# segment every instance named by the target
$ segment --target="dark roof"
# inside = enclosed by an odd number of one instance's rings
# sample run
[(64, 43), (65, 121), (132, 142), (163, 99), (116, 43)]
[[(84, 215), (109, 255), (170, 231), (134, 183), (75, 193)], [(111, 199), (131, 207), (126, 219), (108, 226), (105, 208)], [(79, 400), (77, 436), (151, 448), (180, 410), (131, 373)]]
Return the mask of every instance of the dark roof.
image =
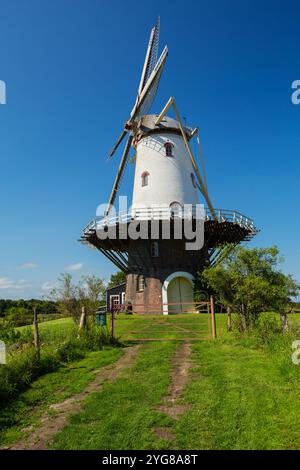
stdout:
[(117, 285), (115, 285), (111, 287), (106, 289), (106, 292), (113, 289), (123, 286), (126, 286), (126, 282), (122, 282), (124, 283), (121, 283)]

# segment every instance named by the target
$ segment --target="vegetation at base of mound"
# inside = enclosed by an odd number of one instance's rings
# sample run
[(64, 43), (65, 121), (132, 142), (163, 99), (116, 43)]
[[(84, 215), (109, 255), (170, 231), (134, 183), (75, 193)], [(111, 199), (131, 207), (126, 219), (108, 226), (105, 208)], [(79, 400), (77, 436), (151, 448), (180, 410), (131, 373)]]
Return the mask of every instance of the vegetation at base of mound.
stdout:
[[(7, 351), (7, 364), (0, 366), (0, 405), (2, 406), (30, 386), (31, 383), (38, 377), (48, 372), (54, 371), (58, 369), (63, 365), (76, 360), (82, 359), (90, 351), (102, 350), (106, 346), (119, 346), (119, 341), (112, 337), (106, 327), (99, 327), (95, 325), (93, 319), (89, 319), (87, 328), (78, 336), (78, 329), (70, 319), (62, 320), (55, 321), (51, 329), (51, 321), (41, 325), (49, 326), (41, 329), (41, 333), (40, 337), (41, 345), (40, 353), (39, 355), (33, 345), (33, 341), (32, 332), (30, 327), (24, 327), (13, 331), (11, 339), (13, 344), (8, 344)], [(68, 326), (64, 332), (64, 324)]]

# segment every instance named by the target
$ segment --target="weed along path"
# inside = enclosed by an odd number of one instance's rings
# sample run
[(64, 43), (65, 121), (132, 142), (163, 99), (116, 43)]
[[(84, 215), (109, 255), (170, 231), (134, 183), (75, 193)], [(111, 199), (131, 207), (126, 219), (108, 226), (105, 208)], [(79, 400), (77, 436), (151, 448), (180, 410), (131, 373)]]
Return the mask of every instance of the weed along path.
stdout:
[(113, 364), (106, 366), (98, 371), (96, 378), (80, 393), (76, 394), (62, 402), (50, 405), (49, 412), (40, 418), (41, 425), (36, 429), (29, 433), (28, 437), (18, 442), (9, 448), (13, 450), (39, 450), (46, 449), (54, 435), (60, 431), (65, 425), (68, 419), (72, 414), (77, 413), (81, 410), (85, 399), (94, 392), (98, 392), (104, 382), (110, 382), (116, 380), (120, 375), (124, 369), (131, 367), (138, 353), (140, 345), (125, 348), (123, 356), (118, 361)]

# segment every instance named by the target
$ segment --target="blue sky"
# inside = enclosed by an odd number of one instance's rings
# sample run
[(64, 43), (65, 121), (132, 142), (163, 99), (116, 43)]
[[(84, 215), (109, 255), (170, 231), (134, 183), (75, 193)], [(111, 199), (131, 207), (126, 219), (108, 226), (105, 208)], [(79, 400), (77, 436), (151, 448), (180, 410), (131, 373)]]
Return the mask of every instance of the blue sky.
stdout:
[[(278, 245), (285, 258), (283, 269), (300, 280), (299, 230), (300, 106), (293, 105), (290, 98), (292, 81), (300, 78), (300, 6), (298, 1), (259, 0), (178, 1), (168, 2), (157, 1), (47, 0), (0, 0), (0, 78), (7, 84), (7, 105), (0, 105), (0, 168), (1, 188), (0, 209), (1, 221), (0, 244), (0, 298), (28, 297), (45, 295), (60, 273), (69, 270), (77, 277), (83, 274), (95, 274), (107, 278), (116, 268), (101, 255), (77, 242), (81, 229), (94, 216), (97, 204), (107, 201), (120, 155), (111, 162), (107, 162), (107, 154), (133, 106), (150, 29), (159, 13), (161, 17), (161, 48), (168, 43), (169, 55), (153, 110), (158, 113), (171, 94), (175, 97), (180, 111), (190, 125), (198, 125), (201, 133), (210, 193), (214, 206), (239, 210), (254, 219), (261, 232), (251, 244), (259, 246)], [(122, 187), (122, 193), (131, 193), (133, 165)]]

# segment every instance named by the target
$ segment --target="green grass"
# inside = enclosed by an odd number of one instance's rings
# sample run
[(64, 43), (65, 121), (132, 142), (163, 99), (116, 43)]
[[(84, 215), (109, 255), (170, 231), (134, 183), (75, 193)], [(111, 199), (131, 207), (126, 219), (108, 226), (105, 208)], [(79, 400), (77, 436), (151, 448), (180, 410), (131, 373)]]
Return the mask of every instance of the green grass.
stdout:
[(32, 331), (26, 327), (18, 330), (17, 334), (12, 335), (8, 344), (7, 363), (0, 366), (0, 407), (3, 409), (29, 387), (38, 378), (48, 373), (58, 370), (61, 366), (84, 358), (89, 352), (102, 350), (104, 346), (121, 346), (115, 339), (111, 337), (107, 329), (97, 327), (93, 322), (89, 321), (89, 326), (87, 330), (83, 332), (78, 336), (78, 329), (71, 319), (54, 320), (52, 325), (49, 323), (41, 326), (40, 331), (40, 354), (38, 355), (33, 345), (33, 338)]
[(291, 363), (291, 350), (274, 353), (254, 348), (250, 340), (243, 343), (235, 340), (224, 342), (207, 342), (193, 345), (195, 367), (192, 377), (192, 381), (185, 394), (185, 401), (192, 406), (176, 426), (177, 444), (178, 448), (195, 449), (300, 449), (300, 433), (299, 429), (300, 409), (299, 397), (300, 369)]
[[(157, 315), (128, 315), (120, 314), (116, 316), (115, 325), (115, 334), (123, 341), (129, 341), (137, 339), (144, 339), (148, 338), (164, 340), (172, 340), (188, 338), (205, 338), (210, 337), (208, 321), (207, 315), (203, 314), (199, 315), (191, 314), (181, 314), (169, 316)], [(223, 323), (223, 316), (220, 322)]]
[[(190, 405), (188, 411), (177, 421), (157, 411), (157, 407), (166, 394), (170, 376), (170, 354), (179, 343), (151, 343), (144, 346), (141, 355), (133, 369), (117, 381), (106, 385), (103, 392), (94, 394), (88, 399), (83, 412), (73, 417), (70, 423), (55, 439), (53, 448), (58, 449), (237, 449), (300, 449), (300, 433), (299, 429), (300, 409), (299, 396), (300, 370), (291, 364), (289, 351), (273, 354), (267, 350), (258, 349), (252, 339), (242, 341), (232, 339), (196, 343), (192, 344), (194, 367), (191, 373), (191, 381), (180, 403)], [(154, 436), (153, 429), (157, 426), (164, 426), (176, 436), (173, 442), (161, 440)]]
[[(39, 323), (39, 330), (41, 342), (45, 344), (58, 344), (66, 340), (71, 336), (76, 336), (78, 328), (74, 323), (73, 318), (63, 318)], [(22, 334), (30, 335), (32, 331), (32, 326), (23, 326), (16, 329), (22, 332)]]
[[(255, 335), (242, 338), (226, 333), (226, 315), (217, 315), (218, 340), (193, 342), (192, 347), (193, 368), (190, 372), (190, 381), (179, 403), (189, 405), (187, 410), (177, 421), (158, 411), (170, 383), (172, 356), (181, 343), (169, 340), (180, 338), (182, 333), (174, 330), (173, 325), (186, 322), (192, 332), (206, 316), (149, 317), (118, 315), (116, 322), (116, 333), (121, 339), (130, 341), (138, 336), (153, 337), (154, 333), (166, 341), (143, 344), (131, 369), (124, 370), (120, 378), (103, 385), (101, 392), (95, 392), (87, 398), (82, 412), (71, 417), (69, 424), (54, 438), (53, 449), (245, 449), (300, 449), (300, 402), (299, 398), (300, 378), (300, 367), (291, 363), (291, 337), (279, 335), (266, 345), (261, 344)], [(31, 424), (36, 424), (49, 405), (60, 401), (84, 389), (94, 375), (93, 371), (106, 363), (115, 361), (121, 353), (120, 349), (105, 349), (99, 352), (89, 353), (85, 359), (75, 362), (39, 379), (8, 408), (0, 413), (1, 444), (12, 442), (21, 436), (21, 429)], [(73, 325), (71, 319), (62, 319), (41, 324), (41, 332), (45, 341), (50, 337), (60, 342)], [(158, 439), (154, 432), (155, 427), (166, 427), (175, 437), (171, 440)], [(300, 325), (300, 314), (292, 314), (289, 323)], [(271, 318), (275, 314), (269, 313), (265, 317)], [(164, 321), (160, 326), (155, 320)]]
[[(82, 413), (73, 417), (69, 425), (56, 437), (54, 448), (59, 449), (163, 449), (300, 449), (300, 433), (298, 427), (300, 416), (300, 404), (298, 399), (300, 380), (300, 370), (291, 363), (291, 351), (288, 346), (288, 340), (284, 343), (279, 340), (277, 346), (272, 348), (258, 348), (256, 339), (251, 337), (239, 339), (226, 333), (226, 315), (217, 315), (219, 341), (201, 341), (192, 344), (194, 368), (191, 374), (191, 381), (180, 404), (188, 404), (190, 408), (178, 421), (168, 417), (157, 411), (157, 406), (165, 395), (170, 377), (170, 353), (177, 345), (171, 342), (147, 344), (133, 370), (128, 372), (123, 378), (106, 386), (104, 391), (90, 397)], [(173, 442), (161, 440), (154, 436), (153, 430), (155, 426), (166, 426), (176, 437)], [(124, 336), (129, 329), (125, 323), (132, 320), (120, 320)], [(133, 319), (138, 328), (140, 321), (139, 317)], [(292, 322), (298, 322), (299, 318), (293, 316)], [(175, 321), (182, 320), (178, 316)]]
[(107, 348), (101, 351), (88, 353), (84, 359), (66, 365), (54, 372), (46, 374), (32, 383), (30, 388), (24, 392), (16, 399), (8, 404), (0, 410), (0, 446), (7, 445), (24, 436), (21, 429), (38, 424), (40, 416), (45, 412), (50, 404), (60, 402), (73, 395), (82, 391), (94, 377), (95, 371), (102, 367), (115, 361), (121, 356), (122, 352), (121, 348)]
[(61, 431), (55, 438), (53, 448), (59, 449), (164, 449), (167, 443), (155, 437), (153, 430), (153, 426), (162, 426), (171, 424), (172, 420), (155, 409), (161, 404), (162, 398), (166, 395), (170, 378), (171, 360), (176, 344), (171, 342), (163, 342), (161, 343), (149, 343), (143, 346), (132, 369), (126, 370), (121, 378), (113, 382), (105, 384), (101, 393), (95, 393), (88, 398), (83, 412), (72, 417), (70, 424)]
[[(195, 330), (201, 332), (201, 336), (208, 336), (209, 333), (207, 319), (207, 315), (203, 314), (199, 315), (187, 314), (173, 316), (151, 315), (144, 316), (140, 315), (130, 315), (120, 314), (116, 316), (115, 327), (115, 334), (123, 341), (129, 341), (136, 338), (149, 337), (149, 331), (157, 335), (158, 338), (165, 339), (174, 339), (183, 337), (183, 334), (179, 334), (178, 329), (175, 334), (170, 328), (170, 325), (181, 323), (186, 323), (186, 329), (191, 332)], [(59, 343), (67, 338), (72, 334), (76, 335), (77, 328), (71, 318), (64, 318), (40, 323), (39, 328), (42, 342), (46, 343), (51, 342)], [(218, 337), (223, 338), (227, 336), (226, 329), (226, 314), (216, 314), (217, 331)], [(289, 314), (289, 321), (292, 323), (300, 324), (300, 314)], [(153, 325), (156, 320), (164, 321), (165, 327), (161, 325), (158, 327)], [(18, 327), (18, 330), (31, 331), (31, 326)], [(269, 311), (268, 316), (273, 315), (278, 318), (278, 314), (273, 314)], [(145, 333), (141, 331), (146, 328)], [(109, 316), (107, 321), (109, 323)]]

